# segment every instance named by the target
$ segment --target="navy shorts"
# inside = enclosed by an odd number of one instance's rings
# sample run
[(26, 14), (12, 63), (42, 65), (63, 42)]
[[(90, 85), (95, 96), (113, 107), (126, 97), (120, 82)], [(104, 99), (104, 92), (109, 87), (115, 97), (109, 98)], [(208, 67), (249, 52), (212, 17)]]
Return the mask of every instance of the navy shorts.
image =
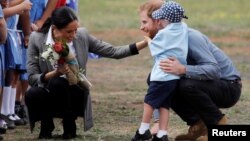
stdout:
[(163, 107), (169, 109), (171, 105), (172, 94), (173, 95), (175, 93), (178, 83), (179, 80), (171, 80), (169, 81), (151, 81), (149, 85), (148, 91), (145, 97), (144, 102), (152, 106), (153, 108), (154, 109)]

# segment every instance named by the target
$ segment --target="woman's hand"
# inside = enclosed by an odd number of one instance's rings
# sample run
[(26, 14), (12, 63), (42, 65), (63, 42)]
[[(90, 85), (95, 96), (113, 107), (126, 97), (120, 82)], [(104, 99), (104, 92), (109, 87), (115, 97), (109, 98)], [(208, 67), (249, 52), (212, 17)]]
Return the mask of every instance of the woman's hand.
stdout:
[(183, 65), (174, 57), (169, 57), (168, 59), (164, 60), (163, 59), (160, 63), (160, 67), (164, 72), (169, 73), (176, 75), (182, 75), (186, 73), (186, 69), (184, 65)]
[(66, 74), (70, 72), (70, 68), (69, 68), (68, 64), (64, 64), (59, 66), (58, 65), (57, 69), (54, 70), (50, 72), (46, 73), (45, 78), (44, 76), (45, 81), (47, 81), (52, 78), (55, 77), (62, 76), (60, 75)]
[(68, 64), (62, 64), (64, 65), (59, 65), (57, 69), (55, 70), (59, 73), (62, 74), (66, 74), (70, 72), (70, 68), (69, 68)]

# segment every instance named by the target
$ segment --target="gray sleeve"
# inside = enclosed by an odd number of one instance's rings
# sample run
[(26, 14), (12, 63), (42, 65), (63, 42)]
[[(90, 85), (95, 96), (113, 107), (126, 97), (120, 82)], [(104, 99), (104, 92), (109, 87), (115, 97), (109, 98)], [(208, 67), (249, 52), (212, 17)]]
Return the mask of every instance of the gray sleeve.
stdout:
[(39, 59), (39, 48), (37, 44), (37, 37), (39, 40), (39, 37), (35, 35), (37, 35), (37, 33), (33, 32), (30, 37), (28, 46), (27, 55), (27, 66), (28, 80), (30, 85), (33, 86), (43, 86), (43, 83), (42, 83), (40, 78), (42, 74), (41, 70), (40, 72)]
[(97, 38), (93, 36), (88, 34), (85, 29), (80, 32), (86, 32), (82, 34), (86, 34), (86, 38), (85, 41), (87, 40), (89, 43), (89, 52), (91, 52), (99, 55), (103, 57), (119, 59), (129, 56), (134, 55), (131, 51), (131, 49), (130, 45), (118, 46), (116, 46), (116, 47), (108, 43), (98, 39)]
[(195, 33), (196, 34), (191, 33), (191, 35), (189, 32), (189, 40), (188, 61), (188, 65), (186, 65), (186, 72), (185, 77), (192, 79), (204, 80), (219, 79), (220, 77), (220, 68), (217, 61), (214, 56), (213, 52), (209, 49), (214, 46), (213, 45), (208, 39), (201, 34)]
[(157, 109), (156, 108), (153, 112), (153, 121), (155, 122), (159, 120), (160, 116), (159, 110)]

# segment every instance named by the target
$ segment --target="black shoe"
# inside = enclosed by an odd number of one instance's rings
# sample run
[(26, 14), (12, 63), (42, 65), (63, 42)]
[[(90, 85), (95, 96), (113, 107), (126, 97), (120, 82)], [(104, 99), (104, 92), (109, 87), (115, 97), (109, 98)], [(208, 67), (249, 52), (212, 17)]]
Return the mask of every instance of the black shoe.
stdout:
[(39, 139), (51, 139), (52, 137), (52, 133), (55, 127), (53, 121), (53, 119), (51, 118), (46, 119), (48, 120), (41, 120), (41, 128), (39, 136)]
[(133, 141), (141, 141), (148, 140), (152, 138), (152, 136), (149, 130), (146, 130), (144, 134), (140, 134), (139, 131), (140, 130), (137, 130), (135, 136), (130, 140)]
[(5, 134), (7, 129), (8, 129), (7, 123), (2, 119), (0, 117), (0, 134)]
[(63, 135), (63, 139), (71, 139), (76, 138), (76, 124), (74, 119), (69, 119), (71, 120), (67, 119), (63, 119), (62, 124), (63, 122), (63, 128), (64, 132)]
[(4, 139), (1, 135), (0, 137), (0, 141), (4, 140)]
[(74, 133), (65, 133), (61, 136), (63, 136), (63, 139), (71, 139), (76, 138), (77, 135)]
[(16, 127), (15, 122), (14, 121), (10, 119), (8, 115), (5, 115), (1, 114), (0, 117), (1, 115), (1, 119), (3, 119), (7, 124), (8, 129), (15, 129)]
[(15, 106), (15, 111), (16, 115), (20, 117), (23, 123), (22, 124), (22, 125), (26, 125), (28, 123), (27, 116), (26, 112), (24, 108), (24, 105), (21, 105), (21, 102), (16, 101)]
[(164, 137), (158, 138), (155, 134), (152, 140), (153, 141), (169, 141), (168, 138), (168, 136), (166, 135), (162, 136)]
[(39, 137), (39, 139), (51, 139), (52, 138), (52, 134), (50, 133), (46, 133), (40, 132)]
[[(23, 125), (25, 125), (23, 120), (17, 115), (15, 114), (11, 114), (13, 115), (8, 115), (13, 117), (12, 118), (16, 119), (14, 121), (14, 122), (16, 126)], [(9, 117), (9, 118), (10, 118), (11, 117)]]

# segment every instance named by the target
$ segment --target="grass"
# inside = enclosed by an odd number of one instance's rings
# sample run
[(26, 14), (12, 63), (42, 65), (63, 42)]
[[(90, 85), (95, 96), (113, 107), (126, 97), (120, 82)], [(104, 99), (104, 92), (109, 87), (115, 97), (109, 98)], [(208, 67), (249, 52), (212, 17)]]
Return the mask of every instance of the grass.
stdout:
[[(90, 80), (93, 83), (94, 87), (91, 91), (93, 107), (94, 122), (94, 126), (91, 130), (84, 132), (82, 126), (82, 119), (78, 119), (78, 131), (79, 137), (74, 140), (85, 141), (128, 141), (139, 125), (142, 113), (143, 99), (147, 89), (146, 80), (147, 76), (151, 69), (151, 57), (148, 49), (144, 49), (139, 55), (119, 60), (107, 59), (103, 58), (99, 60), (89, 60), (87, 73)], [(250, 15), (246, 14), (250, 8), (248, 0), (198, 0), (176, 0), (182, 4), (186, 11), (189, 18), (186, 22), (190, 26), (199, 30), (207, 34), (215, 44), (225, 51), (232, 59), (242, 75), (243, 82), (242, 95), (238, 103), (231, 108), (222, 110), (229, 118), (229, 124), (250, 124), (250, 95), (249, 97), (250, 89), (248, 86), (250, 83), (250, 68), (249, 47), (250, 43), (249, 39), (250, 35)], [(79, 0), (80, 4), (79, 14), (81, 25), (86, 27), (90, 33), (101, 39), (117, 45), (127, 44), (142, 39), (142, 33), (139, 29), (139, 20), (137, 11), (137, 7), (146, 0), (96, 0), (92, 1), (86, 0)], [(14, 130), (8, 130), (4, 137), (6, 141), (19, 141), (36, 140), (39, 133), (39, 123), (37, 123), (33, 134), (30, 134), (29, 126), (18, 127)], [(181, 119), (171, 111), (169, 131), (172, 138), (179, 133), (186, 132), (187, 127)], [(56, 125), (55, 134), (62, 134), (61, 121), (57, 119), (55, 121)]]

